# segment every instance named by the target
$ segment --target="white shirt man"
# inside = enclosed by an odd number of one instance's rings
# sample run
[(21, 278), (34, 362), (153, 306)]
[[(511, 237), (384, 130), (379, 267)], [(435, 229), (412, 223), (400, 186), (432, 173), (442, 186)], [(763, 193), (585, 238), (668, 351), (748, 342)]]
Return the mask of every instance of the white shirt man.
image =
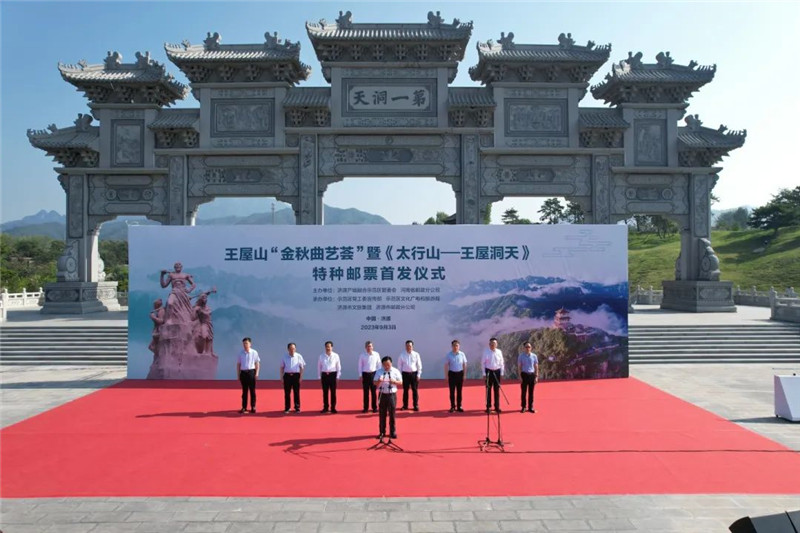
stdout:
[(524, 342), (524, 351), (518, 355), (518, 369), (521, 385), (521, 412), (525, 412), (527, 407), (528, 412), (535, 413), (534, 404), (534, 389), (535, 385), (538, 380), (539, 364), (537, 354), (532, 351), (532, 344), (529, 342)]
[(373, 345), (371, 341), (365, 341), (365, 351), (359, 356), (358, 363), (358, 374), (362, 380), (363, 402), (363, 408), (362, 412), (367, 413), (371, 402), (372, 412), (377, 412), (377, 400), (376, 387), (374, 381), (375, 373), (381, 365), (380, 354), (373, 350)]
[(456, 339), (451, 342), (452, 349), (446, 356), (446, 361), (444, 366), (445, 372), (445, 376), (448, 381), (450, 400), (450, 413), (457, 412), (463, 412), (462, 404), (463, 384), (466, 377), (467, 361), (465, 354), (460, 349), (460, 342)]
[(381, 393), (380, 399), (379, 438), (382, 438), (386, 433), (386, 420), (388, 415), (389, 421), (390, 438), (397, 438), (395, 423), (395, 414), (397, 385), (402, 384), (402, 375), (398, 369), (392, 367), (392, 362), (391, 357), (383, 357), (382, 364), (383, 368), (377, 371), (374, 380), (378, 387)]
[(251, 340), (248, 336), (242, 340), (243, 348), (239, 353), (237, 360), (237, 372), (242, 388), (242, 400), (240, 413), (246, 413), (248, 393), (250, 397), (251, 414), (256, 412), (256, 380), (258, 376), (260, 367), (260, 359), (257, 351), (251, 347)]
[(284, 413), (289, 413), (290, 407), (290, 393), (293, 393), (294, 401), (294, 408), (295, 412), (300, 412), (300, 384), (305, 366), (305, 362), (302, 355), (296, 352), (296, 345), (290, 342), (287, 346), (287, 353), (283, 355), (280, 368), (280, 376), (283, 382), (285, 406)]
[(499, 394), (500, 380), (504, 373), (504, 359), (502, 351), (498, 347), (498, 340), (494, 337), (489, 340), (489, 348), (484, 350), (482, 360), (482, 364), (486, 381), (486, 409), (488, 413), (491, 408), (491, 392), (494, 391), (494, 408), (497, 413), (501, 412), (499, 401)]
[(413, 411), (419, 411), (419, 404), (418, 385), (422, 370), (422, 364), (420, 354), (413, 350), (413, 341), (409, 340), (405, 344), (405, 349), (398, 357), (398, 364), (397, 369), (401, 372), (403, 383), (403, 402), (401, 410), (408, 410), (408, 405), (409, 387), (412, 391), (413, 407)]
[(323, 406), (322, 413), (327, 413), (330, 405), (330, 412), (334, 414), (337, 413), (336, 406), (336, 397), (337, 381), (340, 377), (341, 373), (341, 365), (339, 355), (333, 351), (333, 342), (328, 340), (325, 344), (325, 352), (319, 356), (318, 367), (321, 383), (323, 395)]

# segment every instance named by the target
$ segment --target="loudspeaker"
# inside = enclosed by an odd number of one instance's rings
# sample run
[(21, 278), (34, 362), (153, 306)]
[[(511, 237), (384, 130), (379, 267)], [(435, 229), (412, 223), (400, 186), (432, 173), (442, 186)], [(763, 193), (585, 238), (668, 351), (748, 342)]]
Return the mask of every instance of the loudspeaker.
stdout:
[(758, 517), (744, 517), (735, 521), (729, 528), (730, 533), (800, 533), (800, 511), (788, 511), (783, 513)]

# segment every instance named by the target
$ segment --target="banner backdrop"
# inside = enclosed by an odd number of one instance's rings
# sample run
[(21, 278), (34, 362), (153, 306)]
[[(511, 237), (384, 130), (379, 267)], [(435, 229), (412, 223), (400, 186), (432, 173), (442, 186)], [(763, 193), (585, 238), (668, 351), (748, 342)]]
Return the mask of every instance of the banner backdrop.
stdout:
[(128, 378), (158, 379), (233, 379), (242, 337), (251, 337), (262, 361), (262, 379), (276, 379), (287, 343), (294, 342), (307, 363), (306, 377), (318, 377), (317, 362), (327, 340), (331, 340), (342, 361), (344, 380), (357, 378), (357, 359), (369, 339), (377, 352), (397, 358), (410, 338), (423, 359), (422, 378), (442, 379), (444, 360), (453, 339), (459, 339), (469, 363), (469, 377), (481, 375), (480, 359), (490, 337), (497, 337), (506, 359), (506, 377), (517, 376), (517, 356), (524, 341), (531, 341), (541, 362), (542, 379), (578, 379), (628, 376), (627, 321), (628, 297), (627, 266), (627, 227), (618, 225), (360, 226), (231, 226), (227, 227), (139, 226), (129, 228), (130, 264)]

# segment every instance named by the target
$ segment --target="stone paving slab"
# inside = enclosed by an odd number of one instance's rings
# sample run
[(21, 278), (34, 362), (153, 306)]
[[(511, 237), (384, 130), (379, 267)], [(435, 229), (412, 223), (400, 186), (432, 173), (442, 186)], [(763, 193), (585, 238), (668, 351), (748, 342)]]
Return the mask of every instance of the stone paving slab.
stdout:
[[(235, 502), (239, 511), (208, 511), (192, 516), (173, 511), (174, 499), (133, 498), (91, 499), (95, 503), (108, 503), (130, 508), (144, 502), (157, 502), (162, 511), (53, 511), (54, 499), (29, 500), (6, 499), (1, 501), (0, 522), (5, 533), (24, 531), (68, 531), (83, 532), (114, 531), (218, 531), (227, 533), (239, 531), (312, 531), (320, 533), (333, 532), (416, 532), (599, 531), (701, 531), (706, 532), (725, 531), (732, 522), (743, 516), (773, 514), (800, 507), (800, 497), (783, 495), (653, 495), (649, 497), (614, 495), (608, 496), (574, 497), (564, 496), (511, 499), (507, 498), (485, 498), (481, 500), (498, 510), (486, 511), (480, 517), (456, 516), (446, 520), (436, 520), (434, 515), (389, 516), (383, 511), (351, 514), (340, 510), (346, 499), (314, 499), (325, 511), (304, 514), (293, 520), (287, 520), (282, 511), (264, 512), (255, 511), (265, 500), (254, 498), (210, 498), (205, 503), (225, 509)], [(449, 504), (453, 514), (461, 499), (432, 498), (410, 498), (397, 501), (407, 506), (423, 503)], [(72, 498), (69, 508), (79, 508), (90, 499)], [(531, 506), (542, 518), (531, 518)], [(379, 503), (383, 500), (364, 500), (364, 504)], [(305, 500), (285, 501), (288, 506)]]

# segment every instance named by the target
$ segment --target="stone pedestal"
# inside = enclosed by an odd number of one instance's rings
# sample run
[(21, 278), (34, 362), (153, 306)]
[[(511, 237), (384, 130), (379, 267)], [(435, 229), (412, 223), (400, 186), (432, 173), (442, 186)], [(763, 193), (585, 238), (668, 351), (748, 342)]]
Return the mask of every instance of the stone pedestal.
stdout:
[(737, 312), (733, 299), (733, 281), (702, 281), (676, 280), (674, 281), (663, 281), (663, 300), (660, 308), (691, 312)]
[(83, 314), (108, 311), (119, 311), (120, 307), (117, 297), (117, 289), (118, 283), (114, 281), (92, 282), (68, 281), (60, 281), (53, 283), (47, 283), (44, 289), (45, 295), (44, 305), (41, 312), (45, 314)]
[(187, 323), (166, 323), (161, 326), (159, 339), (155, 346), (154, 358), (148, 373), (147, 379), (166, 379), (211, 380), (215, 379), (218, 365), (218, 356), (213, 353), (199, 353), (195, 344), (196, 334), (196, 323)]

